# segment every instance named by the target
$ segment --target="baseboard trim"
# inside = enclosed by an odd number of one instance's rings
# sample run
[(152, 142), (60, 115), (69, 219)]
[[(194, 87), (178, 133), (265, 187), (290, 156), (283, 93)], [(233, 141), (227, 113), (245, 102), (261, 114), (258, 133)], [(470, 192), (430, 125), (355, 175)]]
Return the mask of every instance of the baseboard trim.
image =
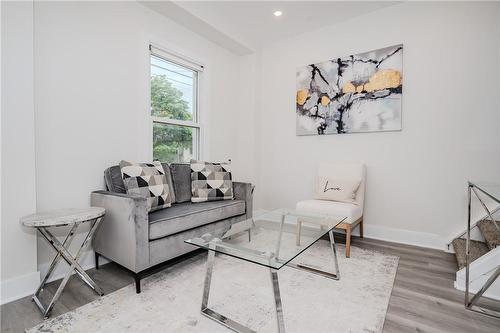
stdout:
[[(64, 260), (60, 260), (51, 276), (47, 282), (51, 282), (63, 278), (68, 270), (69, 266)], [(95, 267), (95, 260), (94, 251), (85, 251), (81, 256), (79, 262), (83, 269), (87, 270)], [(44, 277), (47, 272), (51, 262), (47, 262), (38, 265), (38, 269), (41, 277)], [(99, 264), (102, 265), (110, 262), (109, 260), (101, 256), (99, 258)]]
[[(381, 226), (366, 224), (364, 226), (364, 236), (369, 238), (403, 244), (435, 249), (445, 251), (446, 245), (446, 240), (438, 235), (430, 233), (413, 231), (401, 229), (392, 228)], [(359, 235), (359, 231), (355, 230), (352, 234)]]
[[(364, 236), (368, 238), (397, 243), (435, 249), (445, 251), (446, 247), (446, 239), (436, 234), (406, 230), (370, 224), (364, 223)], [(254, 211), (254, 216), (265, 213), (268, 210), (258, 209)], [(353, 230), (352, 235), (359, 236), (359, 227), (357, 227)]]
[(38, 271), (16, 277), (1, 281), (0, 280), (1, 300), (2, 305), (16, 300), (33, 294), (35, 290), (40, 282), (40, 274)]

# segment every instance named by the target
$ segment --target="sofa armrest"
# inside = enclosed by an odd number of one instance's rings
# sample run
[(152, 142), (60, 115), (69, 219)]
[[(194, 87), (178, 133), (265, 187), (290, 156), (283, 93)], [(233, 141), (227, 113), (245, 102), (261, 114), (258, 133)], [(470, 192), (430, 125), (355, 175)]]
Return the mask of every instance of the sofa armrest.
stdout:
[(245, 201), (246, 217), (250, 219), (253, 215), (253, 193), (254, 187), (253, 185), (249, 183), (237, 182), (233, 182), (233, 185), (234, 199), (239, 200), (243, 200)]
[(149, 225), (146, 198), (139, 196), (130, 195), (105, 191), (95, 191), (91, 193), (91, 205), (105, 208), (106, 212), (102, 222), (92, 242), (94, 251), (136, 273), (141, 271), (149, 267)]

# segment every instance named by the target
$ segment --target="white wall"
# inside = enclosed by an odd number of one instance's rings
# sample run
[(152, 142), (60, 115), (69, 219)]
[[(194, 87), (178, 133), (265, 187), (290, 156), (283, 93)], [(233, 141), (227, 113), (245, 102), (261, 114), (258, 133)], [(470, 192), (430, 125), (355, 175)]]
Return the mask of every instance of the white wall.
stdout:
[[(241, 144), (237, 127), (240, 98), (238, 94), (239, 61), (238, 57), (137, 3), (131, 2), (40, 2), (35, 4), (35, 72), (37, 191), (37, 209), (41, 210), (89, 206), (90, 191), (103, 188), (103, 170), (123, 159), (138, 161), (152, 160), (151, 130), (149, 116), (149, 65), (148, 42), (151, 41), (205, 63), (206, 70), (203, 74), (201, 110), (204, 127), (204, 158), (215, 160), (232, 159), (235, 165), (234, 178), (248, 177), (247, 166), (237, 159), (245, 156), (238, 153), (239, 146), (251, 144), (247, 142)], [(38, 263), (43, 274), (52, 254), (44, 240), (40, 239), (38, 246)], [(75, 245), (80, 245), (83, 233), (74, 240)], [(94, 263), (88, 255), (84, 260), (87, 264)]]
[[(258, 208), (293, 207), (297, 201), (312, 197), (316, 166), (323, 161), (364, 161), (368, 169), (368, 177), (365, 212), (366, 233), (370, 236), (441, 248), (449, 235), (464, 229), (466, 215), (466, 183), (467, 179), (500, 180), (500, 133), (499, 62), (498, 3), (403, 3), (277, 43), (262, 50), (261, 106), (257, 122), (258, 156)], [(396, 132), (299, 137), (295, 133), (295, 71), (297, 67), (342, 56), (371, 50), (400, 43), (404, 43), (403, 131)]]
[(1, 2), (1, 133), (2, 150), (1, 155), (1, 279), (1, 304), (21, 296), (25, 296), (32, 292), (39, 281), (39, 275), (37, 271), (36, 238), (34, 231), (22, 227), (19, 223), (20, 217), (34, 212), (36, 208), (35, 185), (35, 158), (33, 96), (33, 41), (32, 24), (33, 6), (32, 2)]
[[(152, 41), (203, 62), (207, 69), (203, 76), (202, 116), (205, 130), (203, 158), (214, 160), (233, 159), (234, 179), (256, 182), (256, 208), (293, 207), (297, 201), (311, 196), (316, 166), (321, 161), (364, 161), (369, 168), (365, 218), (367, 234), (440, 248), (445, 237), (462, 229), (465, 221), (465, 180), (470, 179), (500, 179), (500, 87), (498, 79), (500, 75), (500, 6), (496, 4), (405, 3), (277, 43), (250, 56), (238, 57), (139, 4), (132, 2), (37, 2), (32, 12), (30, 3), (13, 4), (2, 1), (2, 282), (20, 277), (32, 284), (36, 262), (35, 236), (21, 229), (17, 223), (20, 216), (36, 210), (88, 206), (90, 191), (103, 187), (103, 170), (121, 159), (151, 160), (151, 135), (148, 100), (149, 65), (147, 43)], [(295, 67), (340, 56), (374, 49), (398, 43), (405, 44), (404, 66), (403, 132), (314, 137), (296, 137), (295, 132)], [(43, 239), (38, 241), (38, 266), (43, 272), (53, 254)], [(34, 79), (31, 65), (32, 51), (35, 55)], [(13, 194), (23, 189), (22, 202)], [(84, 259), (86, 265), (93, 263), (89, 254)], [(34, 85), (35, 118), (33, 114), (33, 79)], [(31, 44), (33, 26), (35, 31), (33, 50)], [(80, 244), (83, 233), (73, 243)]]
[(234, 111), (237, 113), (237, 119), (232, 125), (237, 129), (236, 142), (237, 149), (234, 157), (232, 163), (233, 168), (239, 172), (235, 180), (255, 183), (258, 171), (257, 168), (257, 160), (256, 127), (257, 115), (256, 111), (259, 106), (259, 100), (257, 93), (260, 91), (258, 87), (260, 77), (258, 74), (260, 70), (259, 54), (252, 54), (245, 56), (240, 56), (238, 64), (238, 109)]

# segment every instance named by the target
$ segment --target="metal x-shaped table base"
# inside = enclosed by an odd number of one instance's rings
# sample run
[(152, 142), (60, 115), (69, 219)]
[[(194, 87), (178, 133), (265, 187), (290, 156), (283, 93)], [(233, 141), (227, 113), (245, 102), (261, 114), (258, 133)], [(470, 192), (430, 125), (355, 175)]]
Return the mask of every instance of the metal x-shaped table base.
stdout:
[[(95, 283), (80, 265), (78, 261), (84, 250), (88, 245), (97, 229), (103, 217), (98, 217), (91, 228), (75, 257), (68, 251), (70, 245), (75, 235), (75, 232), (81, 222), (73, 224), (63, 243), (62, 243), (45, 227), (37, 227), (38, 230), (57, 252), (45, 276), (34, 294), (32, 298), (43, 314), (44, 318), (48, 318), (54, 306), (70, 278), (74, 272), (91, 288), (99, 295), (103, 295), (101, 288)], [(60, 259), (64, 259), (70, 267), (60, 284), (48, 306), (45, 307), (40, 300), (39, 295), (43, 290), (46, 283)]]
[[(243, 333), (256, 333), (255, 331), (217, 312), (209, 308), (208, 305), (215, 255), (216, 243), (212, 243), (208, 246), (212, 249), (208, 251), (207, 264), (201, 308), (201, 313), (207, 317), (220, 323), (233, 331)], [(331, 279), (336, 280), (340, 280), (340, 273), (335, 242), (332, 229), (328, 233), (329, 237), (331, 252), (333, 256), (335, 269), (335, 273), (328, 272), (306, 264), (296, 264), (289, 262), (286, 266), (316, 274)], [(270, 274), (274, 297), (277, 320), (278, 332), (285, 333), (285, 327), (283, 315), (283, 309), (281, 300), (278, 276), (278, 270), (270, 267)], [(279, 241), (278, 248), (277, 253), (279, 253)], [(282, 227), (280, 233), (280, 240), (281, 236)], [(283, 220), (281, 225), (283, 226)]]

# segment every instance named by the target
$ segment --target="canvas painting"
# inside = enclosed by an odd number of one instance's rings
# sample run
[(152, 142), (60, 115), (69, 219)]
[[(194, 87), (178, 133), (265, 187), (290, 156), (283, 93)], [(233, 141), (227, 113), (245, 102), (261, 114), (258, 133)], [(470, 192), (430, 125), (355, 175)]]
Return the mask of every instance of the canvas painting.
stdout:
[(363, 53), (352, 55), (302, 67), (297, 70), (296, 117), (297, 135), (310, 135), (337, 134), (401, 130), (401, 114), (403, 83), (402, 63), (403, 45), (396, 45)]

